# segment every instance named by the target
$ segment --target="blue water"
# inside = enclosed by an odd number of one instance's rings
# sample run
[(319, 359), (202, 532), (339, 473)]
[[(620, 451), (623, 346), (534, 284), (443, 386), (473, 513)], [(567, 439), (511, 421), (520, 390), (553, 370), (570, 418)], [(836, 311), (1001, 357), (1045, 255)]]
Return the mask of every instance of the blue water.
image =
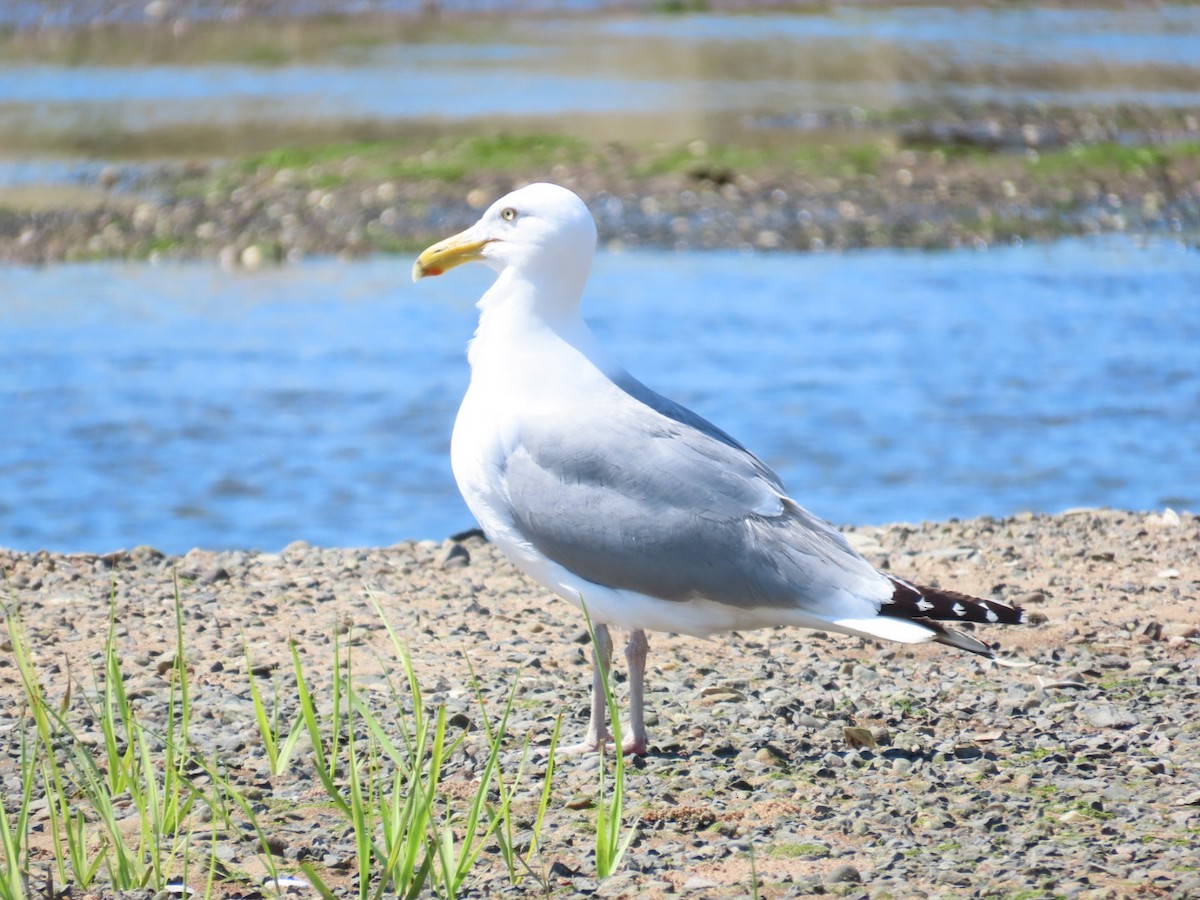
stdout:
[[(708, 415), (778, 469), (799, 501), (836, 522), (866, 523), (1097, 506), (1200, 509), (1200, 256), (1170, 243), (1067, 241), (1046, 246), (941, 253), (869, 252), (824, 256), (638, 253), (600, 255), (585, 303), (595, 329), (645, 382)], [(453, 417), (468, 377), (463, 348), (474, 327), (473, 303), (491, 274), (475, 266), (412, 286), (406, 257), (359, 262), (312, 261), (274, 270), (227, 272), (201, 264), (163, 266), (95, 264), (0, 270), (0, 546), (102, 551), (144, 543), (177, 553), (193, 546), (277, 549), (298, 538), (329, 545), (384, 545), (406, 538), (440, 538), (473, 524), (454, 487), (446, 453)]]
[[(318, 58), (286, 65), (198, 64), (53, 66), (0, 60), (0, 129), (44, 129), (88, 132), (209, 122), (213, 124), (331, 122), (368, 119), (441, 121), (504, 117), (551, 120), (561, 129), (563, 117), (606, 121), (615, 116), (652, 116), (696, 132), (703, 114), (788, 115), (850, 105), (878, 109), (943, 100), (1192, 106), (1200, 102), (1200, 8), (1194, 4), (1049, 8), (1018, 4), (999, 7), (833, 7), (813, 14), (545, 17), (416, 32), (414, 40), (392, 40), (376, 47), (334, 46)], [(1028, 72), (1064, 73), (1071, 73), (1031, 87)], [(573, 7), (606, 6), (581, 0)], [(624, 133), (617, 122), (606, 133)]]
[[(123, 24), (165, 20), (169, 22), (178, 17), (186, 21), (223, 20), (237, 22), (247, 14), (246, 6), (223, 0), (187, 0), (181, 3), (168, 3), (163, 13), (153, 14), (149, 3), (114, 3), (109, 0), (74, 0), (70, 3), (41, 0), (6, 0), (0, 7), (0, 26), (18, 29), (65, 27), (95, 27), (102, 24)], [(287, 4), (265, 4), (264, 15), (317, 16), (334, 16), (365, 12), (394, 13), (417, 16), (427, 13), (425, 0), (370, 0), (349, 4), (342, 0), (290, 0)], [(538, 12), (590, 12), (621, 4), (621, 0), (521, 0), (520, 11), (527, 14)], [(513, 12), (511, 0), (437, 0), (436, 8), (448, 13), (507, 14)]]
[[(632, 17), (598, 20), (596, 29), (615, 36), (708, 44), (753, 43), (759, 51), (790, 43), (795, 49), (829, 43), (872, 44), (876, 50), (929, 53), (970, 64), (991, 63), (1057, 65), (1087, 61), (1100, 63), (1197, 65), (1196, 41), (1200, 38), (1200, 12), (1190, 5), (1096, 6), (1079, 5), (1070, 9), (1021, 4), (1010, 6), (867, 6), (835, 5), (818, 13), (743, 15), (716, 14), (675, 17)], [(572, 26), (565, 21), (557, 24), (558, 30), (568, 31)]]
[[(134, 129), (199, 121), (227, 126), (244, 120), (309, 121), (446, 117), (460, 119), (500, 115), (550, 116), (572, 113), (652, 112), (680, 98), (679, 90), (646, 81), (627, 83), (616, 74), (568, 77), (553, 85), (543, 84), (539, 68), (498, 66), (471, 72), (474, 47), (463, 47), (464, 55), (445, 62), (428, 62), (424, 53), (388, 64), (336, 65), (295, 65), (271, 69), (247, 65), (158, 66), (129, 68), (84, 66), (70, 68), (36, 65), (0, 68), (0, 97), (5, 98), (5, 109), (0, 109), (0, 123), (33, 113), (42, 124), (62, 127), (77, 123), (87, 129), (117, 126)], [(380, 84), (408, 85), (404, 90), (378, 90)], [(489, 91), (479, 91), (481, 81), (489, 85)]]

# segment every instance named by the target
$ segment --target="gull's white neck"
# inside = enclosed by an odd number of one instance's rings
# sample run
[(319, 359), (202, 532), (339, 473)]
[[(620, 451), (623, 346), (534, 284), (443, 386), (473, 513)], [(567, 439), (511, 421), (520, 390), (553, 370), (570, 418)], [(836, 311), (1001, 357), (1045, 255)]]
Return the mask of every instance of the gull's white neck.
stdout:
[[(474, 375), (482, 368), (510, 373), (536, 366), (536, 359), (527, 356), (537, 347), (544, 351), (555, 344), (565, 345), (586, 358), (604, 374), (613, 375), (621, 371), (619, 364), (596, 340), (579, 313), (580, 299), (586, 277), (547, 277), (547, 272), (539, 272), (536, 285), (517, 270), (510, 268), (503, 271), (492, 286), (477, 303), (480, 313), (479, 324), (468, 349), (468, 358)], [(554, 372), (546, 371), (541, 376), (554, 379)]]

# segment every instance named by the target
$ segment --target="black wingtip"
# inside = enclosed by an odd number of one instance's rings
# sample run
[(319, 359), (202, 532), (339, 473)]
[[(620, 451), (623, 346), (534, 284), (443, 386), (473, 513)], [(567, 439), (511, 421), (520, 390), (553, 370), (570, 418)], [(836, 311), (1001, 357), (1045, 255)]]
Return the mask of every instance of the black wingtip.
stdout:
[(961, 650), (982, 656), (989, 659), (994, 659), (995, 655), (990, 647), (978, 640), (962, 633), (948, 629), (938, 623), (931, 620), (921, 622), (935, 632), (933, 641)]
[(1023, 624), (1025, 620), (1024, 609), (998, 601), (974, 597), (959, 592), (943, 590), (912, 584), (894, 576), (888, 576), (893, 586), (893, 596), (882, 604), (879, 614), (900, 618), (985, 624)]

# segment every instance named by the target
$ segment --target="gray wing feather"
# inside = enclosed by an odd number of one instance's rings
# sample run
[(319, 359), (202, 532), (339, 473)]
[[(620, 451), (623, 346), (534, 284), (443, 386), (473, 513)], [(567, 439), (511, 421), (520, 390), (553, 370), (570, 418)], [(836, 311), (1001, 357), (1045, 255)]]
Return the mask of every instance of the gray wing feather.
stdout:
[[(525, 419), (515, 448), (506, 461), (505, 480), (514, 523), (538, 551), (589, 581), (674, 601), (704, 598), (736, 606), (807, 607), (818, 613), (834, 602), (831, 594), (875, 582), (880, 577), (835, 529), (783, 496), (780, 480), (768, 467), (709, 422), (631, 380), (619, 385), (625, 393), (598, 423), (594, 409)], [(639, 387), (639, 395), (629, 389), (629, 381)]]
[(740, 452), (749, 460), (760, 475), (779, 491), (783, 492), (783, 483), (776, 474), (723, 430), (686, 407), (654, 391), (627, 373), (621, 372), (614, 381), (618, 387), (638, 403), (686, 427)]

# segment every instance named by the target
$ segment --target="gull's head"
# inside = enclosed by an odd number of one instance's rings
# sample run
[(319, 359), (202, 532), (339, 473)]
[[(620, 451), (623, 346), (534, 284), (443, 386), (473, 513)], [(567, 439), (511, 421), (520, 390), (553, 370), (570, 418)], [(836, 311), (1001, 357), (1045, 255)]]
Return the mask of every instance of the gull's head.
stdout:
[(539, 183), (526, 186), (497, 200), (473, 226), (428, 248), (419, 255), (413, 267), (413, 280), (438, 275), (466, 262), (481, 261), (498, 272), (512, 271), (531, 280), (547, 283), (565, 279), (572, 284), (577, 280), (580, 291), (589, 270), (596, 243), (596, 230), (593, 218), (582, 200), (570, 190), (554, 184)]

